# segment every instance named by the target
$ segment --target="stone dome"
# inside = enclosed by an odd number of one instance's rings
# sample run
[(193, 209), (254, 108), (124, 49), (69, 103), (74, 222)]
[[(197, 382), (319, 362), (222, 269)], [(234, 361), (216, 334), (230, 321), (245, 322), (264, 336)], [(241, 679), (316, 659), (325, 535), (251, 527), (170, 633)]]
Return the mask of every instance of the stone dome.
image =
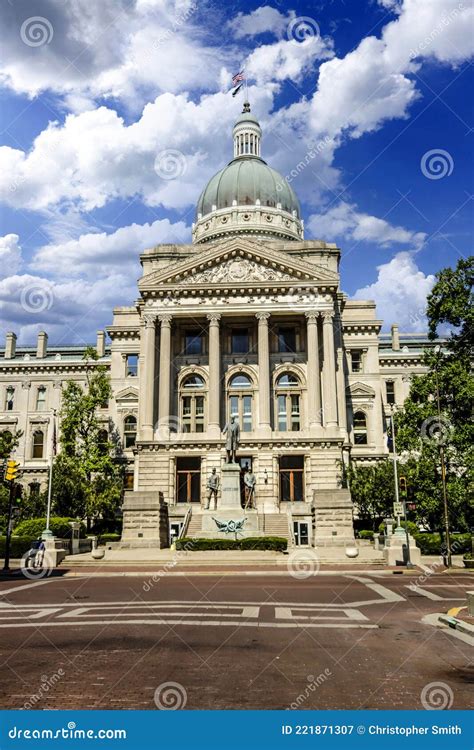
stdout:
[(200, 243), (235, 234), (243, 234), (270, 239), (303, 239), (303, 227), (299, 203), (294, 191), (283, 176), (269, 166), (260, 156), (261, 129), (257, 119), (250, 111), (250, 105), (245, 102), (243, 111), (236, 121), (233, 129), (234, 147), (234, 159), (210, 179), (197, 201), (196, 222), (193, 226), (193, 242)]

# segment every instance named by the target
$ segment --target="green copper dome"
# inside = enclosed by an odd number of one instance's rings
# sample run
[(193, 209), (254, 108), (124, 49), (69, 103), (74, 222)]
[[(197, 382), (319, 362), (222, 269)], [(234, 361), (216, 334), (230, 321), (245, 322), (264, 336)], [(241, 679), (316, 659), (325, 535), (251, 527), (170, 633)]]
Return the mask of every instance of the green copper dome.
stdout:
[(201, 194), (197, 204), (197, 214), (204, 216), (216, 210), (237, 205), (241, 206), (254, 205), (258, 202), (263, 206), (277, 207), (281, 203), (281, 209), (291, 214), (295, 211), (298, 218), (300, 217), (300, 209), (298, 200), (293, 190), (282, 176), (258, 157), (241, 156), (234, 159), (223, 169), (213, 176)]

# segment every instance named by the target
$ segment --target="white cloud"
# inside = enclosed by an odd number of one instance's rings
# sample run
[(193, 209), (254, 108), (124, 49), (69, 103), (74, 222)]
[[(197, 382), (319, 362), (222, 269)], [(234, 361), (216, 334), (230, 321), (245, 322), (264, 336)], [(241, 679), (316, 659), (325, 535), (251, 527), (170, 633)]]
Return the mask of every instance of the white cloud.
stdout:
[(84, 233), (77, 239), (44, 246), (37, 251), (30, 267), (35, 270), (46, 271), (55, 275), (74, 275), (85, 274), (107, 276), (112, 267), (116, 270), (123, 269), (124, 265), (135, 267), (138, 276), (140, 251), (160, 243), (173, 242), (178, 244), (191, 241), (191, 230), (182, 222), (172, 224), (167, 218), (143, 225), (133, 224), (119, 229), (112, 233)]
[(0, 238), (0, 278), (8, 275), (17, 273), (21, 265), (22, 258), (21, 249), (19, 245), (19, 236), (16, 234), (8, 234)]
[(289, 40), (283, 39), (273, 44), (259, 46), (248, 56), (245, 69), (250, 78), (255, 79), (260, 85), (269, 81), (283, 81), (288, 79), (298, 83), (314, 68), (315, 60), (325, 60), (334, 56), (332, 39), (316, 36), (309, 38), (303, 42), (299, 42), (293, 39)]
[(426, 275), (419, 269), (410, 253), (406, 252), (399, 252), (390, 262), (378, 266), (378, 276), (375, 282), (357, 290), (353, 296), (356, 299), (374, 299), (376, 303), (378, 316), (385, 321), (385, 327), (396, 321), (406, 332), (426, 331), (426, 299), (435, 282), (435, 275)]
[(275, 8), (268, 6), (261, 6), (248, 14), (238, 13), (236, 17), (231, 20), (228, 25), (237, 39), (247, 37), (253, 37), (265, 33), (271, 33), (281, 37), (286, 30), (291, 19), (295, 17), (294, 11), (290, 11), (286, 16)]
[(417, 250), (421, 248), (427, 236), (424, 232), (414, 232), (399, 226), (395, 226), (383, 219), (358, 211), (355, 206), (347, 203), (340, 203), (328, 210), (311, 216), (307, 224), (310, 231), (315, 237), (328, 240), (332, 237), (341, 237), (359, 242), (369, 242), (378, 244), (384, 248), (395, 244), (402, 244), (411, 249)]

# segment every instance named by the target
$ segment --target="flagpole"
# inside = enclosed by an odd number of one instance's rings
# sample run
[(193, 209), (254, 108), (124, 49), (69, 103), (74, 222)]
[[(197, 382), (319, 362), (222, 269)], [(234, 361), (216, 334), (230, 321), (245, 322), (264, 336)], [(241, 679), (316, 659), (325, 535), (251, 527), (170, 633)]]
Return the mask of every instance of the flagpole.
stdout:
[(49, 471), (48, 496), (47, 499), (46, 527), (42, 534), (42, 538), (44, 540), (53, 538), (53, 535), (50, 529), (51, 505), (52, 497), (52, 483), (53, 465), (55, 450), (55, 443), (56, 439), (55, 435), (56, 431), (56, 411), (53, 409), (53, 420), (52, 441)]

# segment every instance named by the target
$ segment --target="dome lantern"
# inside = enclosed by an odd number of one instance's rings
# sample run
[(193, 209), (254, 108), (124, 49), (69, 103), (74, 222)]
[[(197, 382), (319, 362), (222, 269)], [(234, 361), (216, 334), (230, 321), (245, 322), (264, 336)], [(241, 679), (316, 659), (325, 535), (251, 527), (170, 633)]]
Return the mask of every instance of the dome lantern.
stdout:
[(303, 222), (300, 217), (300, 208), (298, 200), (288, 181), (261, 158), (260, 151), (262, 132), (259, 122), (250, 110), (250, 105), (246, 100), (242, 112), (237, 119), (233, 128), (234, 158), (229, 164), (210, 179), (199, 198), (196, 211), (196, 221), (193, 225), (193, 240), (195, 244), (228, 237), (237, 234), (272, 240), (303, 240)]

